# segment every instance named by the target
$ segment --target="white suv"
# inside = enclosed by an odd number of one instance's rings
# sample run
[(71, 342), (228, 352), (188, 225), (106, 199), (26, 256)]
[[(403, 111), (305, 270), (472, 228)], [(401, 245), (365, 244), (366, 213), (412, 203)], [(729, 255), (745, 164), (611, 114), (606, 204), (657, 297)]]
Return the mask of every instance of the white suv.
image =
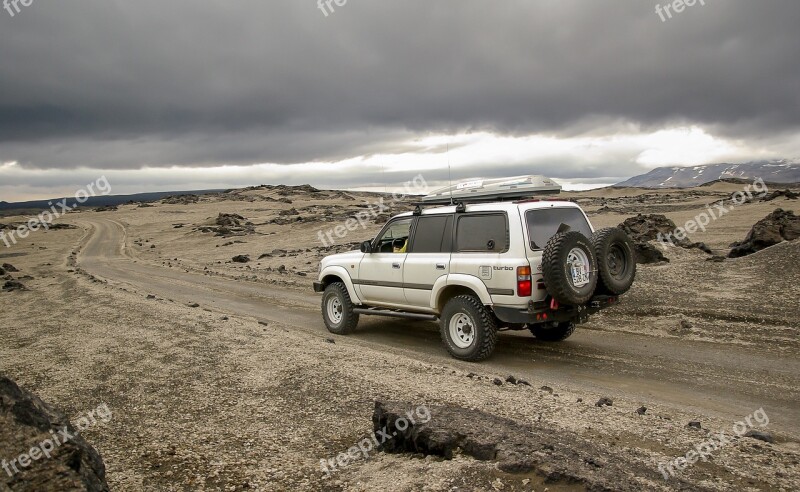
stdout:
[(611, 228), (595, 232), (579, 205), (566, 201), (523, 200), (437, 207), (401, 214), (390, 219), (375, 239), (362, 243), (361, 250), (329, 256), (322, 260), (318, 281), (314, 283), (315, 292), (323, 292), (322, 313), (327, 328), (334, 334), (347, 334), (355, 329), (360, 315), (396, 316), (414, 319), (440, 320), (441, 337), (449, 353), (457, 359), (476, 361), (490, 357), (497, 342), (497, 331), (504, 329), (529, 329), (537, 338), (547, 341), (563, 341), (591, 314), (617, 302), (617, 296), (627, 291), (633, 283), (636, 267), (633, 244), (621, 229)]

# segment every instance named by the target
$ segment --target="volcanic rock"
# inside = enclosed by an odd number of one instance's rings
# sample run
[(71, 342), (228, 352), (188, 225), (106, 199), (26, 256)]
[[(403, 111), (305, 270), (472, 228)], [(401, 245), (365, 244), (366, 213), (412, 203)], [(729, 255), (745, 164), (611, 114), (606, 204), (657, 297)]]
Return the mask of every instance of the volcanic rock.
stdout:
[(787, 211), (779, 208), (755, 224), (743, 241), (731, 244), (732, 249), (729, 254), (728, 258), (736, 258), (749, 255), (784, 241), (791, 241), (800, 237), (800, 216), (796, 216), (792, 211)]
[[(101, 457), (77, 432), (66, 416), (34, 395), (20, 388), (10, 379), (0, 375), (0, 442), (4, 443), (4, 451), (17, 450), (30, 450), (30, 442), (39, 443), (51, 439), (53, 434), (60, 435), (65, 432), (73, 437), (50, 451), (50, 459), (43, 456), (26, 467), (16, 464), (19, 472), (9, 476), (5, 471), (0, 476), (0, 489), (9, 490), (48, 490), (104, 492), (109, 490), (105, 477), (105, 466)], [(3, 458), (13, 458), (9, 455)]]

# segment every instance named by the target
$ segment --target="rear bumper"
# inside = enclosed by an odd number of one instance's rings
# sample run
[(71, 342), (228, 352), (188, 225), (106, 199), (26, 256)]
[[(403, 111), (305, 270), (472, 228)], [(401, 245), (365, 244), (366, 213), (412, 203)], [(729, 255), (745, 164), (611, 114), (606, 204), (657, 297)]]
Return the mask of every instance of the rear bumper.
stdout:
[(551, 322), (575, 321), (580, 323), (586, 321), (588, 316), (620, 302), (618, 296), (599, 295), (592, 298), (586, 305), (576, 306), (562, 306), (557, 309), (551, 309), (548, 303), (544, 302), (538, 303), (530, 302), (527, 309), (522, 309), (511, 307), (493, 306), (494, 313), (500, 320), (506, 323), (521, 324), (533, 324)]
[(313, 283), (313, 288), (315, 293), (320, 293), (324, 291), (325, 289), (324, 284), (320, 282), (316, 281), (314, 282)]

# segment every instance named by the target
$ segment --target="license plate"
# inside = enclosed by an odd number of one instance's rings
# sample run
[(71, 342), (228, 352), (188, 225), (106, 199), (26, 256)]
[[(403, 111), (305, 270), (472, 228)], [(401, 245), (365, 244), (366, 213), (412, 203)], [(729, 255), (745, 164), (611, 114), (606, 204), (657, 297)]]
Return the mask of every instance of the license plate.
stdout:
[(587, 285), (589, 282), (590, 272), (582, 265), (572, 264), (572, 273), (573, 285), (578, 288)]

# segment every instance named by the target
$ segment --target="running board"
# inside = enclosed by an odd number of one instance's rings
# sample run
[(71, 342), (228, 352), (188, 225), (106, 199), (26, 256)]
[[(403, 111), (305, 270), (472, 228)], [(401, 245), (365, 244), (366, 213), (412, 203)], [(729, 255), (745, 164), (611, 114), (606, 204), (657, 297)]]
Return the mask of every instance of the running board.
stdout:
[(353, 308), (353, 313), (357, 314), (403, 318), (408, 319), (419, 320), (434, 321), (438, 320), (438, 316), (430, 314), (413, 313), (397, 311), (361, 308)]

